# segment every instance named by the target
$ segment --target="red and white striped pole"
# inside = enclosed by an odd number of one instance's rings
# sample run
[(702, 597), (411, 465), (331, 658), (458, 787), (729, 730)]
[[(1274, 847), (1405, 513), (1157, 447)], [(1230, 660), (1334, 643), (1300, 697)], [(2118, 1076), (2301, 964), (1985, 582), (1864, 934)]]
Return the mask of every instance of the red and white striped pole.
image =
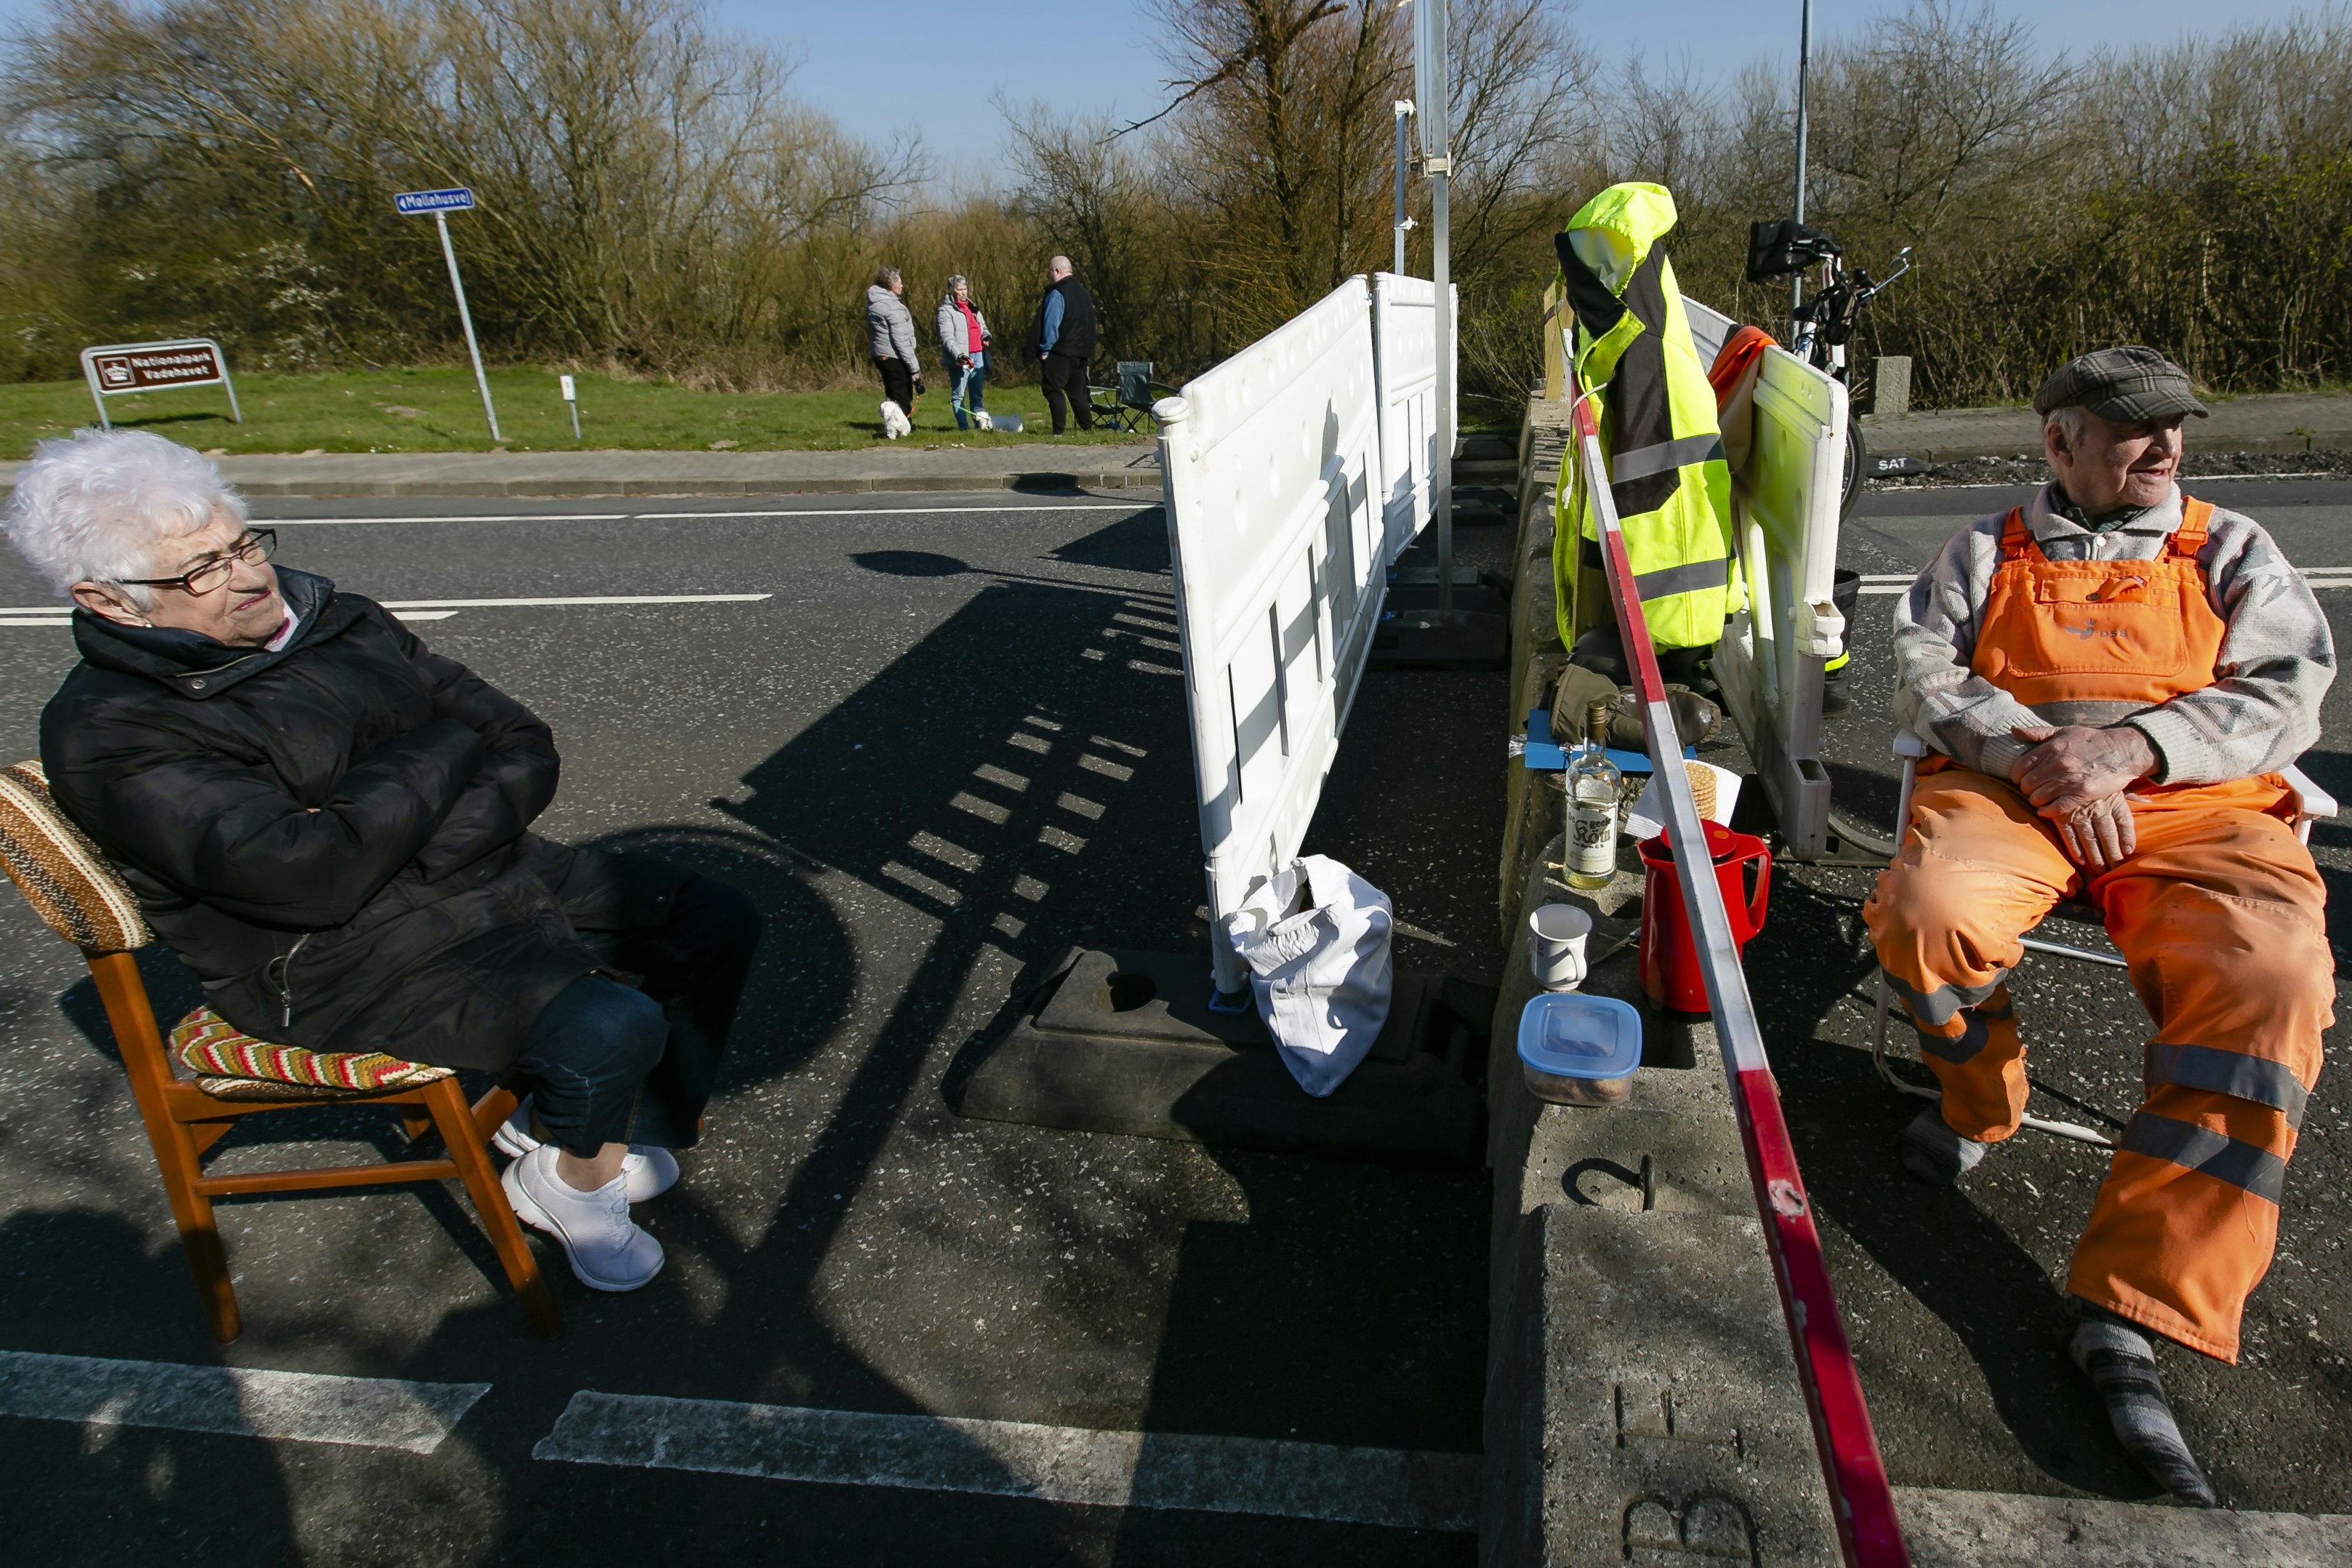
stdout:
[[(1580, 465), (1601, 533), (1607, 580), (1638, 698), (1643, 706), (1650, 755), (1667, 810), (1666, 828), (1686, 915), (1696, 946), (1764, 1234), (1780, 1292), (1846, 1564), (1851, 1568), (1908, 1568), (1909, 1561), (1855, 1364), (1827, 1273), (1825, 1260), (1682, 758), (1663, 681), (1634, 583), (1589, 398), (1578, 394), (1572, 414)], [(1565, 343), (1573, 387), (1573, 339)]]

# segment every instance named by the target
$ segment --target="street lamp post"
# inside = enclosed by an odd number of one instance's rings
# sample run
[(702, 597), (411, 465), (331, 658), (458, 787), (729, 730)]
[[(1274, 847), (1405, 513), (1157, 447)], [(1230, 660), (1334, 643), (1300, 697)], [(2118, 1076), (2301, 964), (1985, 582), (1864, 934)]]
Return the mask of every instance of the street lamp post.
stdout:
[[(1797, 86), (1793, 217), (1800, 225), (1803, 223), (1806, 208), (1809, 114), (1810, 42), (1812, 16), (1812, 0), (1801, 0), (1800, 61)], [(1802, 271), (1790, 277), (1791, 332), (1793, 341), (1794, 316), (1801, 298)]]

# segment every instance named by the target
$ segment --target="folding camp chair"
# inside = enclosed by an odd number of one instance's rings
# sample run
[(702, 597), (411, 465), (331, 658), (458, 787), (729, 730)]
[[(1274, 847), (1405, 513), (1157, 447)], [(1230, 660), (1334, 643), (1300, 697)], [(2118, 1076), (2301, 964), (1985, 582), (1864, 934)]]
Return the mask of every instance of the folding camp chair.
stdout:
[[(2280, 769), (2293, 795), (2294, 831), (2307, 846), (2313, 821), (2334, 819), (2338, 803), (2295, 767)], [(1873, 1039), (1874, 1063), (1880, 1077), (1900, 1093), (1939, 1102), (1941, 1091), (1905, 1082), (1892, 1071), (1885, 1053), (1885, 1037), (1891, 1008), (1890, 988), (1883, 967), (1878, 971)], [(1907, 730), (1897, 729), (1892, 751), (1903, 761), (1895, 837), (1898, 853), (1908, 828), (1909, 811), (1920, 764), (1928, 748), (1921, 738)], [(2125, 960), (2116, 955), (2041, 939), (2030, 932), (2020, 940), (2028, 951), (2117, 967), (2128, 967)], [(2089, 1127), (2026, 1114), (2021, 1125), (2105, 1148), (2116, 1147), (2115, 1140)], [(2100, 911), (2087, 904), (2063, 901), (2045, 916), (2105, 928)]]
[(1096, 428), (1108, 428), (1139, 434), (1141, 426), (1138, 413), (1122, 402), (1120, 386), (1093, 384), (1087, 386), (1089, 413)]
[[(545, 1336), (558, 1332), (562, 1322), (488, 1155), (488, 1138), (516, 1106), (512, 1093), (497, 1087), (469, 1108), (451, 1071), (374, 1053), (323, 1053), (254, 1040), (201, 1005), (172, 1028), (168, 1053), (132, 953), (153, 940), (134, 895), (100, 850), (55, 806), (37, 760), (0, 769), (0, 863), (45, 924), (84, 953), (151, 1144), (213, 1337), (226, 1343), (242, 1333), (240, 1316), (213, 1211), (215, 1197), (453, 1179), (461, 1180), (532, 1327)], [(246, 1116), (277, 1111), (358, 1105), (394, 1111), (412, 1141), (437, 1134), (445, 1148), (442, 1158), (215, 1176), (205, 1174), (204, 1156)]]
[(1150, 361), (1119, 361), (1117, 366), (1118, 401), (1124, 408), (1134, 412), (1136, 416), (1151, 418), (1157, 423), (1153, 406), (1160, 397), (1175, 394), (1177, 389), (1153, 380), (1154, 362)]

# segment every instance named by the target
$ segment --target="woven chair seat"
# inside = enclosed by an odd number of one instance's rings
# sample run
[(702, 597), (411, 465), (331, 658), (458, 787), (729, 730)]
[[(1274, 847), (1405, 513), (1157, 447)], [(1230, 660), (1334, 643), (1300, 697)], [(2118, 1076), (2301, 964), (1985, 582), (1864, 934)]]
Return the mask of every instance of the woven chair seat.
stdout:
[(451, 1076), (451, 1069), (407, 1061), (382, 1052), (322, 1052), (264, 1041), (246, 1034), (205, 1006), (200, 1006), (175, 1023), (169, 1037), (173, 1055), (195, 1076), (200, 1089), (217, 1097), (233, 1099), (314, 1098), (322, 1093), (368, 1094), (408, 1088)]

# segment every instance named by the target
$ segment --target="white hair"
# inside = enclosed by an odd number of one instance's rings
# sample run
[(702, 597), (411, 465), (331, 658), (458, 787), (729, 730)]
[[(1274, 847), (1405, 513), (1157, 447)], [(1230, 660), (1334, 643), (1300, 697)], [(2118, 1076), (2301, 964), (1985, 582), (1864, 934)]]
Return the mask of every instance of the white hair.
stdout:
[[(84, 428), (68, 438), (42, 442), (20, 471), (5, 513), (10, 545), (61, 596), (84, 580), (120, 584), (121, 580), (159, 575), (154, 563), (167, 542), (204, 530), (221, 510), (246, 520), (247, 503), (225, 482), (213, 462), (185, 446), (144, 431), (99, 431)], [(146, 590), (127, 587), (124, 591), (143, 608), (150, 599)]]
[(2070, 451), (2079, 450), (2084, 439), (2091, 432), (2089, 422), (2092, 416), (2089, 410), (2080, 405), (2069, 405), (2052, 409), (2045, 417), (2044, 429), (2057, 428)]

